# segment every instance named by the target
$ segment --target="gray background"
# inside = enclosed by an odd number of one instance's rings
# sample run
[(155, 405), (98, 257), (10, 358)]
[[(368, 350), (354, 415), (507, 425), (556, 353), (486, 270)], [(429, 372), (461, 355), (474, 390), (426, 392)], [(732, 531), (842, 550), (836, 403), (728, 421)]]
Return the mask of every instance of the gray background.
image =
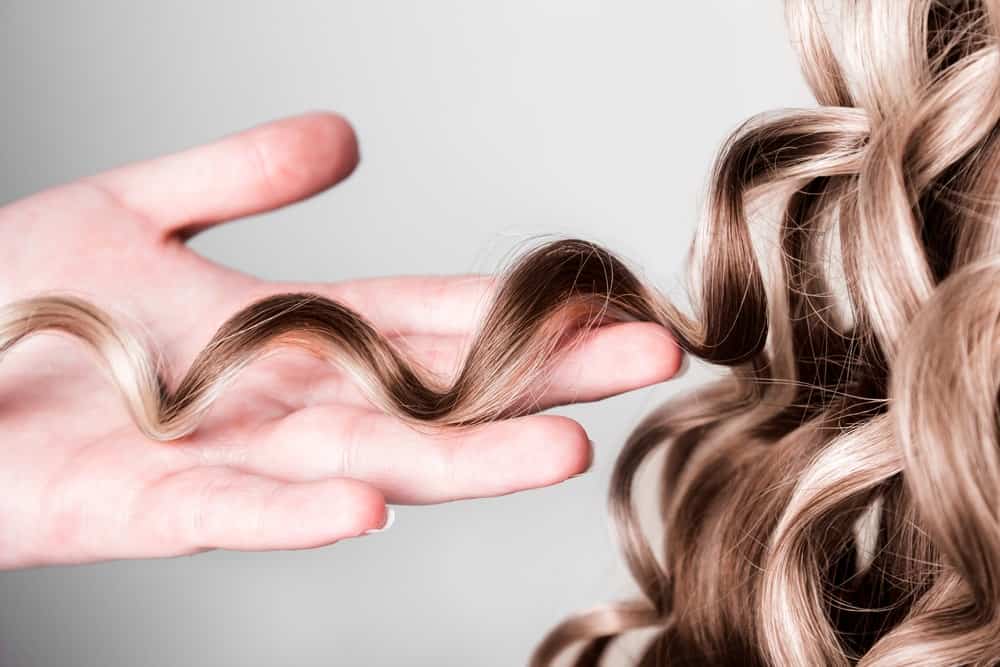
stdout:
[[(488, 271), (527, 238), (544, 233), (581, 235), (607, 244), (642, 266), (647, 278), (676, 294), (712, 158), (724, 135), (746, 116), (767, 108), (810, 104), (784, 31), (779, 0), (656, 0), (328, 0), (312, 2), (215, 1), (199, 2), (0, 0), (0, 85), (2, 106), (0, 202), (117, 164), (189, 146), (276, 117), (316, 108), (339, 110), (353, 122), (361, 139), (363, 161), (352, 179), (328, 193), (284, 211), (211, 230), (195, 240), (195, 248), (220, 262), (271, 278), (332, 280), (383, 274)], [(493, 500), (398, 510), (398, 524), (385, 534), (310, 552), (251, 554), (217, 552), (189, 558), (0, 573), (0, 661), (4, 666), (397, 665), (521, 665), (543, 632), (569, 612), (631, 592), (607, 523), (604, 498), (613, 459), (629, 428), (656, 403), (710, 374), (697, 366), (676, 383), (563, 412), (583, 421), (598, 445), (593, 472), (557, 487)]]

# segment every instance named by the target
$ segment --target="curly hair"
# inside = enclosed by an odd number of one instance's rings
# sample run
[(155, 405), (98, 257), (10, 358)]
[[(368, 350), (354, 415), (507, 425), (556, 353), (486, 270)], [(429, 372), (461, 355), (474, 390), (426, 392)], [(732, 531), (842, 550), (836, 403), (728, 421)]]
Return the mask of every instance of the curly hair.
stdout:
[[(786, 0), (787, 22), (818, 107), (775, 111), (753, 118), (731, 135), (716, 161), (704, 220), (693, 246), (694, 314), (685, 314), (609, 252), (583, 240), (554, 241), (525, 254), (504, 278), (457, 375), (446, 383), (424, 371), (356, 312), (314, 294), (282, 294), (251, 304), (223, 325), (177, 385), (170, 385), (149, 346), (99, 309), (78, 299), (51, 295), (18, 302), (0, 309), (0, 354), (32, 333), (56, 329), (84, 339), (101, 354), (137, 425), (149, 437), (169, 441), (191, 432), (233, 376), (276, 344), (299, 345), (347, 369), (382, 409), (414, 423), (461, 428), (525, 412), (552, 362), (589, 329), (611, 321), (657, 321), (693, 356), (728, 370), (721, 380), (661, 407), (642, 422), (624, 445), (613, 474), (610, 503), (628, 567), (640, 590), (639, 598), (576, 615), (550, 631), (531, 659), (535, 667), (567, 659), (579, 666), (598, 665), (615, 639), (642, 628), (653, 632), (638, 665), (980, 665), (1000, 663), (1000, 188), (1000, 0), (846, 0), (839, 12), (827, 12), (814, 0)], [(664, 541), (655, 547), (640, 528), (634, 495), (638, 470), (658, 451), (666, 454), (658, 478)], [(767, 196), (781, 205), (776, 242), (781, 261), (765, 262), (753, 236), (749, 203)]]
[[(546, 665), (575, 643), (584, 645), (574, 664), (597, 665), (612, 639), (636, 628), (656, 629), (639, 665), (983, 665), (1000, 663), (1000, 275), (1000, 67), (1000, 4), (994, 0), (848, 0), (837, 13), (822, 14), (815, 0), (787, 0), (787, 19), (803, 70), (820, 107), (764, 114), (734, 132), (716, 164), (706, 219), (697, 241), (700, 328), (664, 312), (682, 347), (706, 361), (732, 367), (725, 380), (660, 408), (636, 429), (616, 463), (610, 505), (641, 599), (579, 615), (554, 629), (536, 650), (533, 665)], [(661, 550), (649, 546), (633, 508), (633, 482), (640, 465), (665, 447), (660, 510), (666, 533)], [(763, 279), (751, 246), (746, 203), (767, 188), (780, 194), (779, 264)]]

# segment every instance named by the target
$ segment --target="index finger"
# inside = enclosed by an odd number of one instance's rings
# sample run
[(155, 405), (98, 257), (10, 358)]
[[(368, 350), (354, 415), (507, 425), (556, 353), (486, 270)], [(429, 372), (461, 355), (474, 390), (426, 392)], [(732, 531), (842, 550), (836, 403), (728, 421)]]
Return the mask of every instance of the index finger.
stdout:
[(326, 189), (347, 177), (357, 165), (359, 153), (354, 131), (343, 117), (327, 112), (317, 112), (274, 121), (214, 142), (172, 154), (120, 167), (86, 179), (90, 183), (104, 189), (129, 210), (149, 220), (167, 235), (176, 234), (187, 236), (216, 223), (275, 209), (301, 200)]

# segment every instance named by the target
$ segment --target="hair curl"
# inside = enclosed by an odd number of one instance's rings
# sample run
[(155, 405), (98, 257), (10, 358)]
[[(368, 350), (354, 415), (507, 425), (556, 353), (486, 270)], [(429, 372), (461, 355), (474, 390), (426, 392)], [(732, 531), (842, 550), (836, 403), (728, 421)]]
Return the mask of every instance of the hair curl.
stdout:
[[(639, 665), (983, 665), (1000, 663), (1000, 216), (1000, 66), (1000, 4), (994, 0), (849, 0), (836, 16), (822, 16), (815, 0), (787, 0), (786, 15), (804, 72), (821, 108), (785, 111), (756, 118), (735, 133), (718, 160), (699, 253), (702, 258), (701, 318), (710, 333), (702, 339), (679, 336), (685, 348), (709, 362), (733, 365), (731, 375), (700, 393), (676, 400), (646, 419), (629, 439), (613, 473), (611, 503), (630, 567), (644, 599), (574, 617), (553, 630), (536, 651), (532, 664), (545, 666), (573, 644), (583, 643), (576, 665), (597, 665), (612, 639), (638, 627), (657, 629)], [(780, 264), (764, 288), (751, 255), (744, 205), (763, 186), (785, 186), (779, 230)], [(661, 474), (661, 514), (666, 530), (661, 563), (644, 539), (632, 505), (632, 484), (639, 466), (660, 448), (668, 449)], [(824, 28), (832, 24), (842, 39), (836, 52)]]
[[(657, 631), (639, 661), (640, 665), (833, 665), (994, 664), (1000, 661), (1000, 344), (1000, 139), (1000, 3), (996, 0), (848, 0), (836, 16), (822, 17), (816, 0), (786, 0), (788, 21), (804, 74), (821, 106), (762, 114), (737, 129), (720, 153), (712, 178), (707, 214), (695, 242), (696, 313), (689, 317), (636, 277), (620, 259), (594, 244), (573, 240), (553, 242), (526, 254), (505, 277), (456, 378), (446, 386), (424, 372), (358, 314), (316, 295), (278, 295), (253, 304), (224, 324), (175, 388), (170, 388), (147, 346), (100, 310), (75, 298), (39, 296), (0, 310), (0, 354), (33, 332), (55, 329), (80, 337), (100, 352), (141, 431), (164, 441), (191, 433), (223, 387), (245, 366), (275, 344), (299, 345), (346, 367), (384, 410), (416, 423), (464, 427), (529, 410), (533, 386), (579, 333), (606, 321), (653, 321), (667, 327), (687, 353), (730, 370), (722, 380), (664, 406), (645, 419), (625, 444), (613, 474), (610, 509), (641, 598), (574, 616), (554, 629), (537, 648), (531, 664), (547, 666), (576, 646), (575, 665), (597, 665), (615, 638), (642, 627)], [(637, 471), (654, 453), (665, 450), (659, 510), (666, 530), (662, 549), (652, 547), (638, 524), (633, 495)], [(777, 233), (781, 260), (766, 276), (751, 237), (748, 202), (777, 191), (783, 206)], [(824, 24), (839, 28), (840, 50), (835, 52)]]

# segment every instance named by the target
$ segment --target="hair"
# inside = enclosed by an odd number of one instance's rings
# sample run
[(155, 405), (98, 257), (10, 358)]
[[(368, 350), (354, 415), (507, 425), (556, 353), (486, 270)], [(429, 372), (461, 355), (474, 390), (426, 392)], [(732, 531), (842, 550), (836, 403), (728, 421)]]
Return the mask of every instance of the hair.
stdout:
[[(355, 312), (317, 295), (278, 295), (252, 304), (224, 324), (173, 389), (147, 345), (100, 310), (72, 297), (37, 297), (0, 310), (0, 355), (29, 334), (56, 329), (83, 339), (99, 352), (137, 425), (149, 437), (167, 441), (190, 433), (237, 372), (276, 344), (301, 346), (346, 368), (379, 407), (414, 423), (462, 428), (532, 410), (532, 391), (559, 355), (586, 330), (610, 321), (652, 321), (665, 326), (687, 353), (727, 370), (723, 378), (652, 412), (627, 440), (614, 469), (609, 503), (628, 567), (640, 590), (636, 599), (576, 615), (550, 631), (531, 660), (538, 667), (569, 657), (577, 666), (598, 665), (615, 639), (641, 628), (653, 631), (638, 665), (831, 665), (994, 664), (1000, 661), (1000, 146), (1000, 2), (996, 0), (850, 0), (837, 14), (821, 15), (816, 0), (787, 0), (788, 21), (804, 74), (820, 106), (761, 114), (734, 131), (715, 163), (705, 217), (693, 246), (694, 314), (686, 315), (609, 252), (587, 241), (559, 240), (526, 253), (504, 278), (457, 375), (447, 384), (423, 370)], [(665, 533), (659, 549), (652, 545), (639, 524), (634, 495), (639, 468), (662, 451), (659, 508)], [(771, 194), (780, 206), (776, 243), (781, 258), (765, 271), (751, 232), (750, 203)]]

